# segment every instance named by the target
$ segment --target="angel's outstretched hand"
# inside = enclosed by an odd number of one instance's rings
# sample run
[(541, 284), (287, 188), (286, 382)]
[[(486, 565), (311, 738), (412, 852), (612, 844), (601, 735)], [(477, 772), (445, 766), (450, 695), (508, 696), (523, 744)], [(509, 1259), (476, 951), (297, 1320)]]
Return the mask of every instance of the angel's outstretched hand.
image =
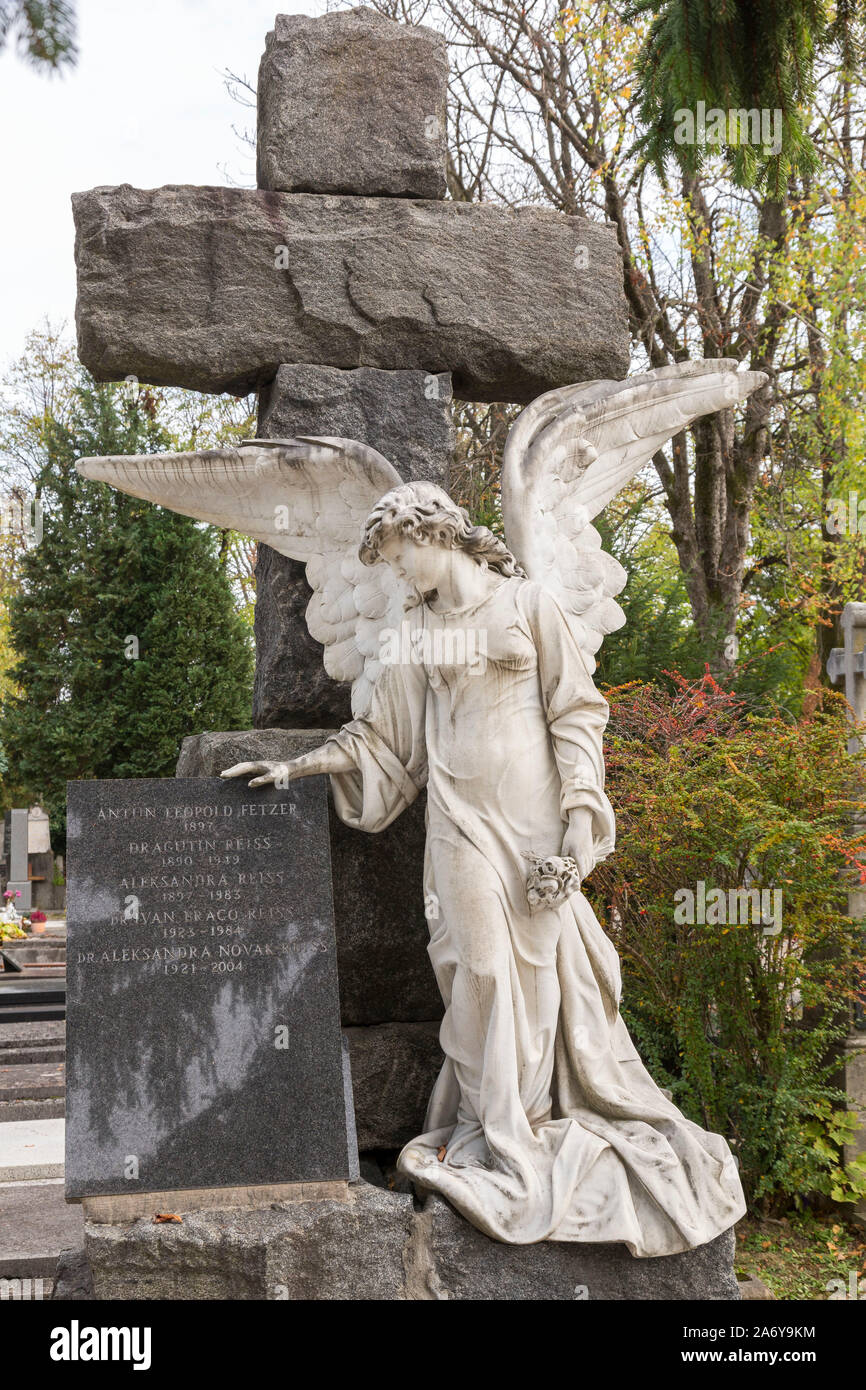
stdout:
[(335, 743), (329, 742), (299, 757), (283, 762), (260, 761), (239, 763), (223, 771), (220, 775), (225, 779), (253, 775), (248, 786), (255, 787), (273, 784), (279, 787), (286, 787), (290, 781), (306, 776), (351, 771), (354, 765), (344, 750)]
[(301, 775), (293, 769), (291, 762), (285, 763), (262, 761), (240, 763), (222, 771), (219, 776), (226, 779), (254, 774), (249, 784), (250, 787), (266, 785), (271, 783), (284, 785), (294, 777)]

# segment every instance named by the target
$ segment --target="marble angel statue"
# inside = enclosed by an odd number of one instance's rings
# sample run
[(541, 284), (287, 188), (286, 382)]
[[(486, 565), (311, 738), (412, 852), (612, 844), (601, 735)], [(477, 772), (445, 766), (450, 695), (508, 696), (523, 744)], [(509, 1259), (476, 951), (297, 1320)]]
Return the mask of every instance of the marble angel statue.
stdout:
[(731, 1226), (746, 1210), (737, 1169), (725, 1140), (686, 1119), (647, 1073), (621, 1019), (619, 958), (579, 888), (596, 863), (614, 851), (615, 818), (605, 792), (602, 739), (609, 708), (591, 679), (598, 645), (625, 620), (615, 598), (627, 576), (603, 549), (591, 520), (671, 436), (702, 415), (741, 401), (766, 378), (719, 359), (667, 367), (619, 382), (595, 381), (551, 391), (526, 408), (512, 427), (504, 455), (501, 492), (505, 542), (470, 518), (442, 489), (428, 482), (403, 483), (395, 468), (371, 447), (336, 437), (253, 442), (211, 452), (82, 460), (81, 473), (196, 518), (237, 529), (304, 563), (313, 594), (306, 617), (331, 676), (352, 683), (353, 719), (317, 749), (286, 764), (244, 763), (222, 774), (251, 776), (250, 786), (327, 773), (340, 818), (363, 832), (382, 831), (427, 788), (425, 891), (430, 931), (429, 954), (445, 1007), (440, 1037), (445, 1060), (431, 1096), (423, 1132), (403, 1148), (398, 1167), (420, 1185), (443, 1195), (479, 1229), (502, 1242), (624, 1242), (635, 1256), (665, 1255), (700, 1246)]

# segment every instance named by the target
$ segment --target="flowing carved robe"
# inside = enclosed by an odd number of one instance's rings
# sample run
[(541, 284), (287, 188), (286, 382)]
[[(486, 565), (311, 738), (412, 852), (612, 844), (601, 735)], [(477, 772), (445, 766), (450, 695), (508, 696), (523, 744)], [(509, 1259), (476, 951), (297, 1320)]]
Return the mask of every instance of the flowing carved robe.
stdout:
[(731, 1226), (746, 1211), (740, 1181), (726, 1141), (685, 1119), (649, 1077), (619, 1014), (619, 958), (583, 895), (530, 912), (526, 894), (527, 853), (559, 855), (570, 807), (590, 809), (596, 862), (614, 849), (614, 817), (605, 793), (602, 736), (608, 713), (557, 600), (536, 582), (502, 578), (483, 602), (441, 615), (422, 605), (411, 613), (414, 647), (384, 669), (368, 715), (345, 726), (333, 739), (349, 754), (356, 770), (331, 777), (337, 811), (345, 823), (365, 831), (383, 830), (427, 786), (426, 900), (431, 934), (429, 953), (446, 1009), (439, 1037), (446, 1059), (432, 1093), (423, 1134), (403, 1148), (398, 1167), (422, 1185), (441, 1193), (477, 1227), (500, 1241), (522, 1244), (545, 1240), (624, 1242), (636, 1256), (665, 1255), (701, 1245)]

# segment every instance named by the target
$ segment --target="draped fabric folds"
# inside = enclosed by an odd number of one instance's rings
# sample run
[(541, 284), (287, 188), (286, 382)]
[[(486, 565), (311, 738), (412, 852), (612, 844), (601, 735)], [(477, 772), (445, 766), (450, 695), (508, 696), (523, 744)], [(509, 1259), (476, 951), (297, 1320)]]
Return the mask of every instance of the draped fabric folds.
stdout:
[(411, 612), (394, 660), (379, 678), (369, 713), (333, 736), (351, 758), (355, 770), (331, 777), (338, 815), (361, 831), (381, 831), (427, 787), (426, 901), (431, 933), (429, 953), (446, 1009), (440, 1034), (445, 1060), (430, 1100), (424, 1131), (400, 1153), (399, 1168), (423, 1186), (441, 1193), (476, 1226), (498, 1240), (519, 1244), (547, 1240), (624, 1242), (637, 1257), (671, 1254), (703, 1244), (731, 1226), (746, 1211), (740, 1181), (726, 1141), (685, 1119), (647, 1074), (619, 1014), (619, 958), (581, 893), (559, 906), (530, 911), (526, 894), (527, 854), (559, 855), (570, 809), (584, 807), (590, 812), (596, 862), (614, 849), (614, 817), (604, 790), (602, 736), (609, 710), (591, 679), (566, 616), (548, 590), (523, 578), (500, 579), (484, 601), (443, 615), (422, 604)]

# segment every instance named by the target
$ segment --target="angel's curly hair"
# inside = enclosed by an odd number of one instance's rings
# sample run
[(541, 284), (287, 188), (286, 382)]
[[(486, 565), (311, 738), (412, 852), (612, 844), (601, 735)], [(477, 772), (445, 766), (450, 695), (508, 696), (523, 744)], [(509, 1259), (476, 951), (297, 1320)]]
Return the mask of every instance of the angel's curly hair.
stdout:
[(366, 519), (359, 556), (364, 565), (374, 565), (381, 560), (380, 547), (391, 536), (405, 536), (419, 544), (431, 544), (465, 551), (478, 563), (486, 562), (489, 568), (506, 577), (525, 576), (525, 572), (504, 543), (485, 525), (473, 525), (466, 510), (454, 502), (443, 489), (430, 482), (416, 481), (394, 488), (382, 497)]

